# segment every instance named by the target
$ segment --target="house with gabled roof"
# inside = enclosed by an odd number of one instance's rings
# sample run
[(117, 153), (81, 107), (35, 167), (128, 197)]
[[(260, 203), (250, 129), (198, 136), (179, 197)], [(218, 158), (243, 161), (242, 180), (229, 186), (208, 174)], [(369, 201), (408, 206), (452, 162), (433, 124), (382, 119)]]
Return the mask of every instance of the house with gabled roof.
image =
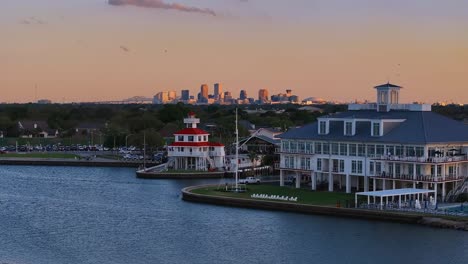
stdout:
[(281, 135), (280, 162), (280, 184), (284, 186), (284, 179), (291, 176), (296, 178), (296, 187), (300, 186), (301, 181), (310, 181), (312, 190), (317, 190), (317, 183), (325, 183), (330, 191), (342, 186), (348, 194), (353, 190), (380, 190), (404, 188), (418, 188), (435, 190), (436, 197), (444, 199), (448, 192), (468, 177), (468, 126), (464, 124), (433, 112), (430, 105), (418, 104), (400, 104), (399, 95), (402, 87), (388, 83), (374, 87), (378, 93), (376, 103), (366, 104), (351, 104), (345, 112), (319, 117), (317, 122), (287, 131)]
[(20, 137), (27, 138), (39, 137), (44, 138), (55, 138), (59, 135), (59, 131), (56, 129), (51, 129), (48, 125), (46, 121), (38, 121), (25, 120), (21, 121), (18, 121), (18, 128), (20, 133)]

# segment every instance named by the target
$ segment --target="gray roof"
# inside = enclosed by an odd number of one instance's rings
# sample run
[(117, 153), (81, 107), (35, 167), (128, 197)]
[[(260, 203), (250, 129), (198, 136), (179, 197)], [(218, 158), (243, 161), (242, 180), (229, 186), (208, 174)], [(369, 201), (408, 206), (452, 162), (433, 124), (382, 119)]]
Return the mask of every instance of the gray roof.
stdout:
[(388, 83), (376, 86), (373, 88), (402, 88), (401, 86), (395, 85), (388, 82)]
[(384, 125), (384, 132), (383, 136), (377, 137), (371, 136), (370, 122), (356, 122), (356, 134), (353, 136), (344, 136), (343, 122), (335, 121), (330, 121), (330, 133), (326, 135), (318, 135), (318, 122), (306, 125), (302, 127), (290, 130), (278, 136), (283, 139), (295, 139), (344, 141), (367, 142), (395, 143), (412, 144), (443, 143), (459, 143), (461, 142), (468, 143), (468, 126), (462, 123), (433, 112), (425, 111), (393, 111), (387, 112), (365, 111), (362, 110), (358, 111), (349, 111), (333, 115), (325, 116), (331, 118), (340, 118), (353, 119), (357, 118), (368, 119), (405, 119), (405, 121), (400, 123), (394, 123), (388, 126)]

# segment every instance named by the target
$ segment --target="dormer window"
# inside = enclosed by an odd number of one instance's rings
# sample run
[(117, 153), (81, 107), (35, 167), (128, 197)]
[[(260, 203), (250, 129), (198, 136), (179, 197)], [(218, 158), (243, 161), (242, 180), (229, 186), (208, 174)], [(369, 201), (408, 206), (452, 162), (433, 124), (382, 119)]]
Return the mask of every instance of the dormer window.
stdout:
[(381, 136), (381, 133), (380, 132), (381, 126), (380, 122), (372, 122), (371, 131), (371, 135), (374, 136)]
[(328, 122), (326, 121), (319, 121), (319, 134), (324, 135), (324, 134), (328, 134)]
[(345, 136), (352, 136), (353, 134), (353, 122), (349, 122), (347, 121), (343, 124), (345, 124), (345, 129), (344, 127), (345, 131), (344, 132)]
[(183, 142), (184, 140), (184, 136), (178, 136), (178, 140), (176, 141)]

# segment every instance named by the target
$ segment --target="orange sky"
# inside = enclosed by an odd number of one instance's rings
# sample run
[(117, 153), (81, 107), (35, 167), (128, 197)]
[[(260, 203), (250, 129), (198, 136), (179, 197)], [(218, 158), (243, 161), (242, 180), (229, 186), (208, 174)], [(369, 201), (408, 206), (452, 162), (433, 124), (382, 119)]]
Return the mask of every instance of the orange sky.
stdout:
[(370, 5), (369, 1), (357, 0), (354, 5), (342, 6), (340, 1), (297, 1), (295, 5), (287, 5), (281, 0), (252, 0), (248, 1), (224, 0), (176, 1), (181, 4), (216, 10), (217, 16), (171, 10), (125, 6), (112, 6), (96, 0), (69, 1), (45, 0), (40, 4), (25, 0), (17, 0), (6, 4), (0, 11), (0, 102), (27, 102), (46, 97), (57, 102), (112, 100), (127, 98), (135, 95), (152, 96), (159, 91), (189, 89), (194, 96), (202, 83), (209, 83), (211, 94), (214, 83), (220, 82), (237, 97), (241, 89), (247, 90), (249, 96), (256, 98), (258, 89), (267, 88), (272, 95), (290, 88), (302, 98), (316, 96), (331, 100), (374, 99), (373, 86), (389, 81), (404, 86), (401, 100), (430, 102), (441, 101), (468, 103), (468, 12), (468, 5), (457, 0), (447, 6), (429, 1), (432, 5), (389, 6), (382, 0), (380, 5)]

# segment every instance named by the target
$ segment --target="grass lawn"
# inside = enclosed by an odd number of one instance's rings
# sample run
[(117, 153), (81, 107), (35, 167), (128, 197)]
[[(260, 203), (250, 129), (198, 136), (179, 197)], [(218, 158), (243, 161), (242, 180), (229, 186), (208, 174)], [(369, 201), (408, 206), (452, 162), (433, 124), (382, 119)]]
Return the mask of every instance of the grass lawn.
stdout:
[[(283, 187), (271, 185), (247, 185), (247, 192), (243, 193), (238, 193), (218, 191), (218, 187), (204, 187), (192, 190), (192, 192), (200, 194), (220, 196), (234, 197), (250, 199), (255, 199), (250, 197), (253, 194), (262, 194), (298, 197), (297, 203), (317, 205), (336, 206), (338, 200), (343, 208), (347, 199), (352, 203), (354, 202), (354, 195), (350, 194), (333, 192), (325, 192), (313, 191), (306, 189), (297, 189), (290, 187)], [(224, 186), (220, 186), (222, 189)]]
[(5, 154), (0, 154), (0, 158), (4, 157), (11, 158), (51, 158), (70, 159), (74, 159), (79, 157), (78, 155), (65, 153), (7, 153)]

